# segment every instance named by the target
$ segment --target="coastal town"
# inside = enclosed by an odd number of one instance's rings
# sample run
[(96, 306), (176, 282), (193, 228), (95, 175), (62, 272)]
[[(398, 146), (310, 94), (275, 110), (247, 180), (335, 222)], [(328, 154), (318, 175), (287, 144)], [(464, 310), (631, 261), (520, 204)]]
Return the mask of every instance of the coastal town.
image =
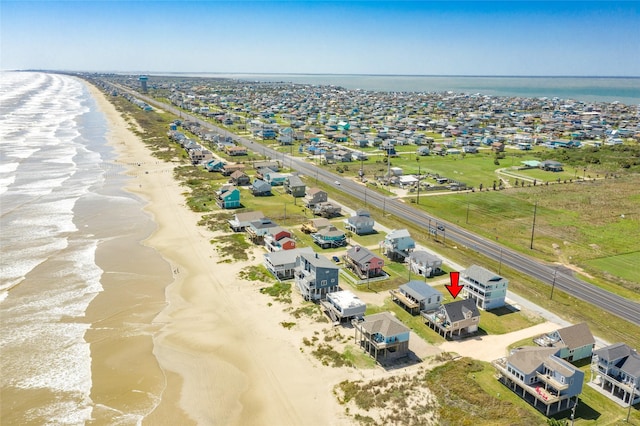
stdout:
[[(510, 291), (510, 279), (500, 272), (503, 265), (461, 264), (440, 254), (436, 246), (419, 241), (413, 229), (391, 228), (375, 220), (379, 210), (338, 200), (339, 179), (331, 189), (296, 171), (290, 158), (297, 157), (315, 166), (333, 170), (370, 190), (418, 204), (420, 193), (442, 195), (530, 186), (605, 180), (616, 175), (563, 164), (557, 152), (623, 146), (640, 142), (640, 115), (637, 107), (616, 103), (590, 103), (552, 98), (507, 98), (451, 93), (381, 93), (332, 87), (210, 79), (116, 76), (99, 76), (103, 89), (112, 96), (125, 96), (143, 111), (162, 110), (161, 102), (185, 112), (165, 129), (171, 143), (178, 145), (191, 165), (216, 177), (210, 196), (214, 211), (226, 216), (224, 234), (243, 235), (258, 255), (252, 267), (266, 271), (275, 286), (287, 283), (297, 294), (288, 302), (296, 312), (308, 306), (316, 307), (309, 319), (322, 323), (326, 338), (337, 334), (375, 363), (370, 367), (386, 372), (429, 368), (464, 356), (490, 363), (495, 381), (545, 418), (574, 420), (580, 416), (585, 392), (603, 395), (623, 412), (640, 402), (640, 356), (634, 346), (593, 335), (587, 322), (572, 323)], [(466, 176), (427, 172), (427, 158), (466, 158), (486, 154), (499, 164), (507, 152), (527, 153), (544, 151), (545, 160), (526, 159), (498, 174), (491, 185), (467, 180)], [(289, 200), (290, 216), (302, 211), (295, 224), (286, 221), (287, 211), (275, 218), (269, 200), (277, 197)], [(436, 242), (446, 238), (446, 225), (436, 223), (423, 232)], [(640, 159), (629, 157), (620, 159), (620, 169), (636, 167)], [(453, 293), (450, 275), (459, 273), (460, 291)], [(364, 417), (372, 413), (352, 404), (351, 412)], [(265, 155), (264, 146), (282, 153), (282, 157)], [(152, 105), (141, 99), (151, 92), (158, 103)], [(252, 147), (237, 143), (232, 134), (248, 140)], [(372, 421), (384, 421), (384, 415), (379, 413)], [(347, 347), (336, 342), (334, 352)], [(203, 126), (198, 120), (205, 120), (214, 127)], [(424, 422), (438, 423), (435, 416)], [(322, 364), (330, 362), (315, 354)]]

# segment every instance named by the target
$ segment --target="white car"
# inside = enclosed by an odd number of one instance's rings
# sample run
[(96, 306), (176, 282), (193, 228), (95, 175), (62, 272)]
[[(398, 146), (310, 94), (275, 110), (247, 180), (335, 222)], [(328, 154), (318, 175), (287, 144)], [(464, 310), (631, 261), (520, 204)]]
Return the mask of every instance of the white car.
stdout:
[(340, 186), (340, 182), (339, 181), (335, 181), (334, 184), (338, 186)]

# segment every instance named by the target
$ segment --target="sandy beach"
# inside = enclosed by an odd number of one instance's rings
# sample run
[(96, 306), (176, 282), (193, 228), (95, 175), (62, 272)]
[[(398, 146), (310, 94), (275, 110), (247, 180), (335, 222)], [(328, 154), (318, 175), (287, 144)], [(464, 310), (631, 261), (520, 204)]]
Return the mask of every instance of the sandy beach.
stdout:
[[(132, 404), (131, 393), (156, 395), (154, 409), (145, 418), (144, 424), (256, 424), (302, 424), (321, 425), (350, 423), (331, 394), (334, 384), (351, 376), (360, 378), (362, 374), (323, 366), (300, 350), (302, 338), (323, 327), (319, 324), (296, 325), (290, 330), (279, 324), (292, 318), (283, 310), (284, 306), (259, 293), (260, 283), (239, 280), (238, 274), (248, 263), (220, 263), (209, 241), (215, 236), (196, 224), (200, 216), (186, 207), (182, 188), (173, 178), (173, 164), (158, 161), (128, 128), (128, 124), (97, 88), (89, 87), (111, 127), (110, 142), (117, 151), (119, 162), (131, 165), (126, 173), (133, 176), (127, 189), (148, 201), (145, 208), (158, 228), (142, 244), (159, 252), (167, 263), (150, 268), (169, 268), (174, 280), (166, 285), (152, 282), (153, 277), (143, 277), (128, 284), (149, 286), (148, 299), (137, 301), (151, 312), (161, 307), (160, 313), (146, 325), (143, 317), (139, 323), (147, 332), (134, 338), (123, 338), (111, 347), (93, 351), (94, 367), (94, 390), (92, 396), (98, 404), (105, 393), (122, 400), (123, 407)], [(112, 306), (114, 293), (93, 304), (96, 311), (100, 305)], [(164, 288), (163, 298), (158, 292)]]

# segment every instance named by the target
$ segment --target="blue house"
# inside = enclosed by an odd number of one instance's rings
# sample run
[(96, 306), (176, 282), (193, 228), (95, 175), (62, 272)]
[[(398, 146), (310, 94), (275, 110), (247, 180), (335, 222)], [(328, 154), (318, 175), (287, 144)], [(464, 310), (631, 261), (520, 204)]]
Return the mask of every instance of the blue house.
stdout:
[(228, 188), (222, 189), (216, 193), (216, 204), (221, 208), (228, 209), (237, 208), (241, 207), (240, 198), (240, 191), (235, 187)]
[(268, 183), (260, 179), (255, 179), (250, 188), (251, 191), (254, 196), (268, 196), (272, 195), (271, 190), (271, 185)]
[(327, 258), (316, 253), (300, 253), (296, 259), (295, 274), (295, 283), (301, 294), (305, 300), (319, 300), (325, 297), (327, 293), (333, 292), (338, 290), (339, 268)]
[(584, 372), (556, 355), (558, 351), (554, 348), (530, 347), (522, 347), (513, 350), (509, 356), (492, 362), (500, 376), (499, 381), (547, 416), (553, 415), (559, 412), (571, 409), (577, 402), (582, 389), (584, 378)]
[(204, 167), (209, 171), (212, 172), (218, 171), (222, 171), (226, 163), (224, 161), (216, 159), (213, 159), (206, 163)]
[(406, 259), (415, 248), (415, 242), (411, 237), (407, 229), (403, 229), (389, 231), (391, 232), (386, 235), (385, 239), (381, 244), (384, 254), (390, 259), (402, 262)]
[(376, 314), (365, 316), (363, 321), (354, 321), (353, 324), (355, 331), (355, 342), (359, 345), (378, 362), (391, 361), (408, 355), (409, 351), (409, 342), (410, 330), (389, 312), (382, 312)]
[(345, 228), (348, 230), (353, 232), (358, 235), (362, 235), (371, 234), (376, 232), (374, 229), (375, 221), (370, 217), (370, 213), (366, 210), (362, 209), (358, 209), (354, 215), (345, 220)]

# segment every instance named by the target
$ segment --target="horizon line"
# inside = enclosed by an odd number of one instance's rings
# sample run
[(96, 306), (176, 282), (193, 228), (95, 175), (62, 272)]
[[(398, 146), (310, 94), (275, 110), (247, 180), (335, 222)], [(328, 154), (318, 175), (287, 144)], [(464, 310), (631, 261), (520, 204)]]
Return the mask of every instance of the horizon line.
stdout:
[(199, 71), (140, 71), (136, 70), (128, 71), (117, 71), (113, 70), (109, 71), (104, 70), (100, 71), (53, 69), (3, 69), (2, 72), (14, 71), (21, 72), (29, 71), (36, 72), (48, 72), (46, 71), (61, 72), (94, 73), (105, 73), (147, 75), (153, 75), (162, 76), (168, 74), (213, 74), (236, 75), (254, 75), (277, 76), (281, 75), (300, 76), (359, 76), (382, 77), (445, 77), (468, 78), (624, 78), (639, 79), (640, 75), (536, 75), (496, 74), (393, 74), (371, 73), (320, 73), (288, 72), (255, 72)]

